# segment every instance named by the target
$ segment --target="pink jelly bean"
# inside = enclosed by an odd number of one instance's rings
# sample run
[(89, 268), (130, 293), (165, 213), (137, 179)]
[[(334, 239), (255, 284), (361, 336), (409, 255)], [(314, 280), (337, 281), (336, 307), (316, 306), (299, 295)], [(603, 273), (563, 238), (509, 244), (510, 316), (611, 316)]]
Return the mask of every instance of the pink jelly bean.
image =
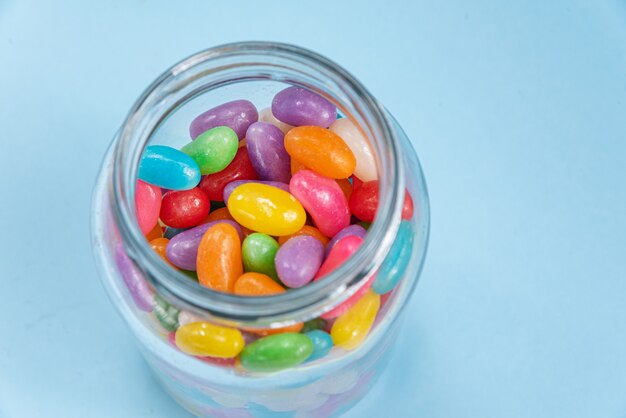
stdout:
[(335, 180), (320, 175), (310, 170), (301, 170), (294, 175), (289, 184), (289, 189), (291, 193), (302, 205), (311, 216), (317, 227), (323, 235), (331, 237), (350, 224), (350, 214), (348, 202), (341, 188)]
[[(319, 280), (329, 273), (333, 271), (346, 261), (350, 257), (354, 254), (363, 241), (361, 237), (350, 235), (343, 238), (336, 243), (331, 250), (326, 259), (320, 268), (314, 280)], [(320, 316), (324, 319), (329, 319), (337, 317), (346, 311), (360, 299), (360, 298), (371, 286), (375, 276), (373, 276), (354, 294), (335, 308)]]
[(135, 191), (135, 203), (137, 216), (137, 220), (141, 230), (144, 235), (148, 233), (154, 228), (158, 221), (161, 206), (162, 192), (161, 188), (145, 182), (141, 180), (137, 180)]

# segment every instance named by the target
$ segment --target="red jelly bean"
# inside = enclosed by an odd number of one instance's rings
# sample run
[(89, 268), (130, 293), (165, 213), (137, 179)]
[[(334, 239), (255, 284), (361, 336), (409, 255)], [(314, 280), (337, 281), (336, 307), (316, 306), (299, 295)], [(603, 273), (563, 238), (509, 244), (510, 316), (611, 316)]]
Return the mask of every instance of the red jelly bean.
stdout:
[[(379, 201), (378, 191), (379, 187), (378, 180), (364, 182), (360, 186), (355, 187), (350, 198), (349, 203), (351, 213), (362, 221), (371, 222), (374, 220)], [(412, 199), (408, 191), (405, 194), (404, 203), (402, 213), (402, 218), (408, 220), (412, 218), (414, 209)]]
[(157, 224), (161, 207), (161, 196), (162, 198), (161, 188), (150, 184), (138, 179), (136, 184), (135, 193), (135, 201), (137, 216), (137, 220), (141, 230), (144, 235), (150, 233)]
[(247, 147), (240, 147), (232, 162), (224, 169), (218, 172), (204, 176), (198, 187), (213, 201), (222, 201), (224, 188), (229, 183), (236, 180), (256, 180), (258, 177), (251, 163), (248, 152)]
[(187, 228), (199, 225), (204, 221), (208, 214), (210, 209), (210, 200), (203, 191), (196, 187), (190, 190), (178, 191), (169, 191), (163, 197), (160, 214), (161, 221), (168, 226), (175, 228)]

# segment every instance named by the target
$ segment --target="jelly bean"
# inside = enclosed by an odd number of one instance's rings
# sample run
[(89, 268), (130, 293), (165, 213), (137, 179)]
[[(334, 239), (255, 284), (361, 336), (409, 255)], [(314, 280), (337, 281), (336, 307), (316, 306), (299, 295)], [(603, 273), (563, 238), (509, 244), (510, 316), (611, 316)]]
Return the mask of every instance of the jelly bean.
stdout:
[(253, 272), (248, 272), (240, 276), (235, 283), (234, 290), (233, 292), (238, 295), (247, 296), (256, 296), (277, 294), (286, 292), (284, 291), (286, 290), (270, 277), (264, 274)]
[(209, 130), (201, 134), (193, 141), (182, 147), (181, 151), (193, 158), (199, 166), (201, 174), (205, 175), (215, 173), (224, 169), (233, 161), (238, 149), (238, 139), (236, 134), (231, 128), (224, 126), (220, 126)]
[(139, 180), (136, 182), (135, 193), (135, 202), (137, 217), (137, 221), (143, 234), (148, 234), (157, 225), (161, 206), (161, 200), (162, 196), (160, 188)]
[(336, 242), (318, 271), (314, 280), (318, 280), (318, 279), (334, 270), (346, 261), (348, 258), (354, 254), (363, 241), (363, 238), (353, 235), (349, 235), (344, 237)]
[(145, 235), (146, 239), (148, 242), (153, 240), (157, 238), (162, 238), (163, 236), (163, 230), (161, 226), (157, 223), (156, 223), (153, 229)]
[(309, 321), (305, 322), (303, 327), (302, 329), (302, 333), (308, 333), (309, 331), (318, 330), (324, 330), (326, 326), (326, 322), (324, 319), (320, 318), (316, 318)]
[(218, 220), (234, 220), (226, 207), (223, 207), (210, 212), (207, 218), (206, 219), (207, 222), (210, 222)]
[(338, 232), (330, 241), (326, 247), (325, 252), (325, 256), (327, 256), (338, 241), (347, 236), (356, 236), (364, 239), (367, 233), (366, 229), (360, 225), (354, 224), (355, 225), (350, 225)]
[(377, 315), (380, 304), (380, 296), (370, 290), (353, 306), (336, 320), (331, 330), (331, 334), (334, 344), (339, 347), (349, 350), (357, 348), (363, 341), (369, 332)]
[(324, 176), (337, 179), (346, 178), (352, 174), (356, 165), (356, 160), (351, 150), (341, 138), (330, 130), (314, 126), (301, 126), (290, 130), (285, 136), (284, 143), (287, 151), (293, 160), (295, 159), (310, 169)]
[(289, 235), (299, 230), (305, 224), (306, 214), (301, 204), (289, 193), (275, 187), (256, 183), (247, 183), (239, 186), (232, 192), (227, 202), (227, 206), (231, 214), (236, 221), (247, 228), (274, 236)]
[(291, 177), (290, 166), (290, 158), (284, 146), (284, 135), (282, 131), (274, 125), (263, 122), (256, 122), (249, 126), (246, 134), (247, 144), (247, 148), (252, 164), (260, 179), (287, 183)]
[(151, 312), (154, 306), (154, 293), (146, 281), (142, 273), (127, 255), (121, 243), (117, 243), (115, 249), (115, 259), (119, 272), (127, 287), (137, 307), (142, 311)]
[(277, 250), (275, 263), (277, 273), (282, 283), (291, 288), (299, 288), (309, 283), (316, 274), (323, 260), (324, 247), (320, 241), (313, 237), (309, 236), (297, 236), (290, 239)]
[(221, 105), (211, 109), (199, 115), (191, 122), (190, 129), (190, 134), (192, 139), (196, 139), (201, 134), (215, 127), (226, 126), (232, 129), (236, 134), (239, 139), (243, 138), (250, 124), (258, 120), (258, 114), (254, 105), (249, 100), (235, 100)]
[(240, 357), (241, 365), (246, 369), (250, 371), (260, 371), (265, 372), (278, 370), (295, 366), (302, 363), (312, 354), (314, 347), (310, 339), (306, 335), (295, 333), (283, 333), (262, 338), (245, 347), (241, 353)]
[(366, 230), (370, 229), (371, 223), (367, 222), (360, 221), (362, 222), (358, 222), (358, 224), (356, 224), (361, 226)]
[(344, 301), (332, 309), (320, 315), (324, 319), (330, 319), (337, 318), (351, 308), (354, 304), (360, 300), (363, 295), (369, 291), (376, 276), (372, 275), (358, 290)]
[(302, 228), (293, 234), (279, 237), (278, 242), (281, 246), (290, 239), (296, 236), (311, 236), (315, 238), (320, 241), (322, 245), (326, 245), (329, 241), (329, 239), (319, 231), (319, 229), (309, 225), (304, 225)]
[(197, 273), (196, 271), (188, 270), (180, 270), (180, 272), (192, 280), (196, 282), (198, 282), (198, 278)]
[(149, 242), (149, 244), (154, 251), (169, 265), (173, 268), (177, 269), (167, 258), (166, 253), (166, 249), (169, 242), (168, 238), (157, 238)]
[(304, 334), (310, 339), (313, 344), (314, 348), (312, 353), (306, 361), (313, 361), (320, 358), (325, 357), (331, 350), (333, 346), (333, 340), (331, 336), (327, 333), (323, 331), (319, 330), (313, 330)]
[[(350, 199), (349, 203), (352, 214), (362, 221), (371, 222), (374, 220), (379, 202), (379, 183), (376, 179), (375, 181), (364, 182), (361, 186), (355, 189)], [(410, 194), (406, 190), (402, 214), (402, 218), (408, 220), (412, 219), (413, 213), (413, 203)]]
[(178, 322), (179, 310), (175, 307), (171, 305), (157, 294), (155, 297), (155, 306), (153, 312), (161, 325), (168, 331), (174, 331), (178, 328), (179, 324)]
[(224, 189), (223, 198), (225, 203), (227, 202), (233, 190), (239, 186), (243, 184), (252, 183), (263, 184), (274, 187), (278, 188), (287, 192), (289, 192), (289, 185), (285, 183), (272, 181), (252, 180), (239, 180), (229, 183)]
[(218, 172), (204, 176), (200, 183), (199, 188), (207, 195), (210, 200), (217, 201), (221, 201), (223, 198), (224, 189), (226, 185), (236, 180), (254, 180), (258, 178), (249, 156), (248, 151), (245, 147), (239, 148), (232, 162), (224, 169)]
[(393, 289), (403, 275), (410, 261), (413, 247), (413, 235), (410, 222), (403, 220), (400, 225), (398, 232), (387, 256), (376, 274), (376, 278), (372, 285), (373, 291), (378, 294), (385, 294)]
[(350, 212), (348, 206), (348, 202), (338, 184), (333, 180), (320, 175), (309, 170), (302, 170), (293, 176), (289, 185), (291, 194), (300, 202), (311, 216), (320, 232), (327, 236), (333, 236), (342, 229), (350, 224)]
[(259, 112), (259, 122), (264, 122), (269, 123), (275, 126), (281, 130), (284, 134), (294, 127), (293, 126), (282, 122), (275, 118), (271, 111), (270, 107), (264, 109)]
[(346, 200), (349, 200), (352, 193), (353, 189), (351, 182), (347, 179), (337, 179), (336, 182), (340, 187), (346, 198)]
[(245, 343), (242, 335), (239, 330), (215, 325), (208, 322), (196, 322), (181, 326), (176, 330), (175, 340), (177, 347), (182, 351), (188, 354), (196, 356), (208, 356), (220, 358), (235, 358), (244, 348)]
[(363, 184), (363, 181), (362, 181), (357, 177), (354, 175), (350, 177), (351, 183), (352, 181), (353, 191), (355, 190)]
[(160, 145), (147, 146), (142, 156), (139, 167), (138, 176), (139, 179), (156, 186), (171, 190), (187, 190), (197, 186), (201, 178), (199, 166), (191, 157), (184, 153), (171, 147)]
[(262, 273), (270, 277), (275, 280), (279, 280), (276, 270), (274, 261), (279, 247), (278, 242), (268, 235), (260, 233), (252, 233), (244, 239), (242, 247), (242, 254), (244, 271)]
[(199, 245), (203, 237), (207, 230), (216, 225), (222, 223), (228, 224), (236, 230), (240, 240), (244, 238), (239, 226), (236, 222), (229, 220), (216, 220), (190, 229), (182, 232), (172, 238), (167, 246), (166, 253), (167, 259), (173, 264), (181, 269), (191, 271), (196, 269)]
[(168, 191), (163, 197), (161, 205), (160, 216), (161, 221), (168, 226), (175, 228), (187, 228), (199, 225), (205, 219), (209, 212), (210, 208), (210, 203), (209, 199), (203, 191), (198, 188), (182, 191)]
[(272, 102), (271, 110), (273, 115), (280, 121), (294, 126), (311, 125), (319, 126), (325, 128), (331, 125), (336, 119), (337, 112), (335, 105), (319, 95), (303, 88), (292, 86), (277, 93)]
[(362, 181), (371, 181), (377, 179), (377, 175), (376, 164), (372, 149), (368, 141), (365, 137), (360, 129), (350, 120), (346, 118), (336, 120), (329, 129), (341, 137), (353, 153), (356, 159), (356, 166), (353, 173)]
[(198, 247), (196, 268), (200, 284), (215, 290), (225, 292), (232, 292), (236, 281), (243, 272), (241, 253), (241, 241), (238, 232), (235, 227), (223, 221), (217, 223), (209, 228), (202, 237)]
[(284, 333), (296, 333), (301, 331), (305, 323), (300, 322), (292, 325), (281, 327), (276, 328), (254, 329), (250, 329), (247, 331), (261, 336), (274, 335)]
[(290, 168), (291, 166), (291, 172), (292, 176), (295, 175), (299, 171), (307, 169), (307, 167), (303, 164), (292, 158)]

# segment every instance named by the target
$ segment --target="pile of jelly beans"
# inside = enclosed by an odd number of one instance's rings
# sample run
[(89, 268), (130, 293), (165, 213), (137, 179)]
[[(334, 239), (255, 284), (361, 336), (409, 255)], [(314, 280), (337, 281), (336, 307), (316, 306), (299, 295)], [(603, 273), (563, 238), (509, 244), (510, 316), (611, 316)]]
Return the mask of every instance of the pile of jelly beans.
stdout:
[[(178, 150), (161, 144), (146, 147), (140, 163), (135, 199), (138, 224), (154, 251), (173, 268), (213, 290), (247, 296), (279, 294), (321, 280), (353, 254), (363, 242), (378, 207), (378, 184), (375, 160), (370, 146), (358, 127), (347, 118), (338, 117), (336, 107), (322, 96), (293, 85), (275, 95), (270, 107), (259, 112), (249, 100), (238, 100), (222, 104), (197, 116), (190, 124), (191, 141)], [(381, 305), (381, 297), (393, 289), (403, 274), (411, 255), (413, 235), (409, 221), (413, 215), (413, 201), (406, 192), (400, 231), (389, 255), (376, 275), (343, 303), (314, 320), (281, 328), (243, 330), (215, 325), (189, 312), (179, 310), (154, 293), (147, 305), (169, 335), (170, 342), (183, 352), (214, 364), (242, 367), (250, 371), (275, 371), (325, 357), (334, 346), (348, 351), (357, 348), (369, 333)]]

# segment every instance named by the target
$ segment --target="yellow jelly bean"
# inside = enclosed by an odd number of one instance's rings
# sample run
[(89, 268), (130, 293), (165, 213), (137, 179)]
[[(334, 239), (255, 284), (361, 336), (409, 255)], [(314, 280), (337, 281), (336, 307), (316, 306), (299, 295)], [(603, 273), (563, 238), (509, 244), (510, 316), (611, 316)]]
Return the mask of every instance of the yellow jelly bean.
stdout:
[(302, 228), (306, 220), (306, 214), (304, 208), (290, 193), (275, 187), (259, 183), (246, 183), (235, 188), (228, 199), (227, 207), (234, 220), (246, 228), (273, 236), (281, 236), (293, 234)]
[(218, 326), (207, 322), (194, 322), (180, 326), (177, 330), (175, 336), (175, 341), (178, 348), (185, 353), (196, 356), (206, 356), (222, 358), (234, 358), (243, 350), (245, 343), (240, 330)]
[(376, 317), (380, 304), (380, 296), (369, 290), (365, 295), (348, 310), (336, 319), (331, 329), (331, 336), (335, 345), (343, 348), (347, 350), (352, 350), (358, 347), (363, 341), (369, 332)]

